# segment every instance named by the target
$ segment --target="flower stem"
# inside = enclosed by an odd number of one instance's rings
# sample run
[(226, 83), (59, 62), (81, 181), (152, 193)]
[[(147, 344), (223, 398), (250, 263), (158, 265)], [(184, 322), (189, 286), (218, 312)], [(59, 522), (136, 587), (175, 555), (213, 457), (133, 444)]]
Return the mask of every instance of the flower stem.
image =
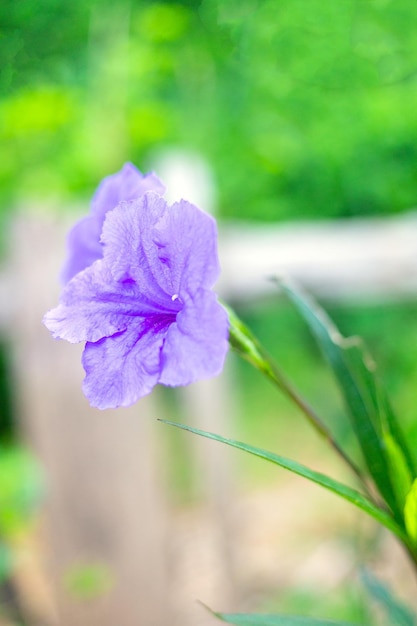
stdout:
[(229, 307), (226, 307), (230, 321), (230, 327), (229, 342), (232, 348), (242, 357), (249, 362), (261, 372), (274, 384), (302, 411), (309, 422), (313, 427), (331, 446), (355, 474), (359, 479), (371, 498), (366, 478), (361, 470), (339, 445), (327, 427), (308, 403), (298, 392), (265, 351), (250, 331)]

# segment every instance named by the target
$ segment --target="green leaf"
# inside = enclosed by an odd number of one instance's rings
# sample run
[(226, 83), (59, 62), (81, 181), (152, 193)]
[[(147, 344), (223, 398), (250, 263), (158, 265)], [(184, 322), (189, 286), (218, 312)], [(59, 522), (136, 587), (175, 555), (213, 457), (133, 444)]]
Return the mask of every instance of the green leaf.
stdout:
[(375, 426), (375, 430), (384, 450), (389, 472), (389, 476), (396, 502), (396, 506), (388, 502), (402, 524), (403, 517), (402, 513), (404, 506), (404, 501), (412, 482), (412, 476), (416, 475), (416, 466), (403, 433), (385, 392), (376, 376), (376, 366), (366, 349), (360, 337), (355, 337), (345, 341), (352, 341), (352, 345), (344, 346), (344, 352), (348, 365), (353, 373), (360, 392), (365, 399), (371, 421)]
[(390, 433), (385, 433), (383, 436), (389, 461), (392, 482), (397, 496), (397, 500), (400, 507), (404, 509), (404, 503), (412, 485), (412, 476), (403, 451)]
[(346, 622), (337, 621), (313, 618), (289, 615), (236, 614), (212, 613), (218, 618), (224, 622), (238, 626), (355, 626)]
[[(394, 445), (401, 454), (408, 468), (409, 473), (413, 476), (417, 474), (417, 466), (411, 453), (406, 439), (384, 389), (377, 378), (376, 373), (376, 366), (372, 358), (367, 352), (363, 343), (360, 337), (354, 337), (355, 342), (354, 345), (345, 348), (345, 355), (350, 361), (351, 367), (355, 372), (357, 378), (361, 383), (362, 394), (367, 395), (373, 420), (380, 436), (388, 435)], [(395, 464), (397, 465), (398, 458)]]
[(415, 479), (406, 497), (404, 511), (405, 524), (407, 532), (413, 544), (413, 545), (417, 547), (417, 479)]
[(390, 626), (416, 626), (416, 620), (410, 609), (397, 599), (394, 596), (387, 586), (382, 583), (377, 579), (367, 570), (363, 570), (361, 578), (368, 592), (382, 607), (387, 615)]
[(328, 361), (338, 382), (346, 404), (353, 428), (361, 448), (367, 467), (381, 494), (398, 519), (402, 520), (402, 512), (398, 504), (390, 476), (389, 463), (384, 442), (381, 435), (382, 425), (376, 409), (377, 403), (373, 378), (370, 374), (369, 365), (365, 363), (366, 356), (363, 352), (360, 359), (358, 354), (361, 350), (358, 338), (344, 338), (324, 311), (297, 287), (282, 280), (279, 284), (295, 305), (311, 329), (325, 357)]
[(407, 545), (408, 539), (403, 530), (388, 513), (380, 509), (361, 493), (325, 475), (310, 469), (294, 461), (256, 447), (237, 441), (225, 438), (219, 435), (180, 424), (164, 420), (159, 420), (164, 423), (210, 439), (224, 443), (230, 446), (244, 451), (279, 466), (303, 477), (321, 486), (348, 501), (367, 513), (399, 537)]
[(411, 452), (405, 436), (400, 426), (398, 419), (395, 414), (387, 396), (385, 391), (382, 386), (377, 384), (374, 377), (375, 386), (377, 387), (378, 399), (378, 409), (385, 431), (390, 433), (393, 439), (397, 444), (401, 450), (410, 472), (412, 476), (417, 476), (417, 464), (415, 458)]

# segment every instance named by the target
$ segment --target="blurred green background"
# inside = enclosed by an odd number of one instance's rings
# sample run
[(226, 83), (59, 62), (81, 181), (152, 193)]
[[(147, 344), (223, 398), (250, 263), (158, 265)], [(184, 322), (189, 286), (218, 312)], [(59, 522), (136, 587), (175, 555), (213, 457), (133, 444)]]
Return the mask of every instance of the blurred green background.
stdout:
[(200, 151), (212, 165), (219, 194), (219, 211), (222, 216), (266, 220), (333, 217), (397, 213), (414, 206), (416, 195), (417, 118), (416, 111), (417, 79), (416, 3), (409, 0), (186, 0), (182, 2), (79, 0), (63, 4), (53, 0), (3, 0), (0, 8), (1, 108), (0, 188), (2, 213), (21, 199), (89, 195), (101, 177), (119, 169), (128, 158), (144, 170), (152, 150), (171, 144)]
[[(99, 180), (130, 160), (145, 172), (159, 149), (171, 146), (200, 152), (212, 168), (217, 191), (219, 217), (274, 222), (280, 221), (397, 214), (415, 207), (417, 198), (417, 2), (407, 0), (185, 0), (181, 2), (80, 0), (64, 3), (53, 0), (1, 0), (0, 11), (0, 231), (18, 206), (43, 203), (63, 207), (81, 201), (87, 203)], [(345, 334), (363, 334), (382, 367), (381, 372), (411, 438), (417, 438), (416, 378), (417, 328), (416, 303), (411, 301), (368, 305), (330, 303), (331, 312)], [(289, 305), (269, 301), (239, 311), (326, 417), (342, 416), (343, 410), (310, 336)], [(276, 420), (276, 411), (295, 420), (291, 411), (272, 389), (242, 363), (236, 367), (243, 430), (251, 443), (265, 445), (273, 439), (291, 449), (292, 436), (286, 420)], [(10, 352), (5, 338), (0, 345), (0, 434), (5, 446), (13, 441), (14, 390), (10, 380)], [(264, 481), (269, 468), (258, 467)], [(179, 476), (180, 491), (187, 489)]]

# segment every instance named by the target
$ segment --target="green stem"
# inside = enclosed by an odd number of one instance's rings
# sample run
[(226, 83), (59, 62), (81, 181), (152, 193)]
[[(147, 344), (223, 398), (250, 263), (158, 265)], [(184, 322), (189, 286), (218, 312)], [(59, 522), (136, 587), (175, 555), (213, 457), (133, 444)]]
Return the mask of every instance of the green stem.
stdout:
[(232, 348), (242, 357), (249, 362), (261, 372), (274, 384), (302, 411), (309, 422), (313, 427), (331, 446), (361, 481), (369, 496), (373, 500), (367, 484), (366, 478), (361, 470), (352, 460), (339, 445), (326, 426), (305, 399), (300, 395), (262, 347), (250, 331), (229, 307), (224, 305), (227, 311), (230, 321), (230, 328), (229, 341)]

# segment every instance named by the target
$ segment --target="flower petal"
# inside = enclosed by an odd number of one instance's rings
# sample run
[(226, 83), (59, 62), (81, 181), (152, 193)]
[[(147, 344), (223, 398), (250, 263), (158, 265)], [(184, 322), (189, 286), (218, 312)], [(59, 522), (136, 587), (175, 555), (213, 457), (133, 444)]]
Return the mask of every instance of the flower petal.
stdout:
[(136, 282), (146, 297), (155, 302), (164, 305), (171, 301), (171, 297), (177, 292), (172, 284), (170, 268), (159, 256), (159, 246), (154, 242), (156, 226), (169, 208), (165, 200), (155, 193), (149, 192), (140, 198), (129, 202), (122, 202), (112, 211), (108, 213), (104, 225), (101, 239), (104, 246), (104, 258), (106, 263), (111, 269), (112, 274), (115, 280), (130, 278)]
[(215, 220), (210, 216), (185, 200), (181, 200), (164, 212), (155, 229), (154, 242), (159, 247), (159, 258), (169, 266), (174, 292), (180, 294), (184, 291), (191, 295), (201, 287), (210, 289), (219, 277), (220, 269), (217, 251), (217, 229)]
[(161, 370), (160, 383), (169, 386), (186, 385), (200, 379), (218, 375), (222, 370), (228, 347), (228, 332), (229, 324), (227, 314), (223, 308), (217, 301), (216, 295), (211, 291), (200, 289), (193, 298), (186, 301), (182, 310), (177, 315), (175, 323), (171, 324), (162, 350)]
[(192, 295), (199, 287), (211, 288), (218, 277), (220, 270), (217, 252), (217, 231), (214, 219), (193, 205), (183, 200), (169, 207), (165, 200), (156, 194), (149, 192), (141, 198), (127, 203), (122, 203), (107, 215), (102, 234), (105, 258), (116, 280), (126, 276), (132, 277), (151, 299), (164, 301), (168, 297), (181, 295), (183, 291)]
[(161, 195), (165, 192), (165, 187), (158, 177), (152, 172), (144, 175), (132, 163), (126, 163), (120, 171), (103, 179), (97, 189), (92, 201), (92, 213), (100, 217), (103, 223), (106, 213), (114, 208), (122, 201), (128, 201), (135, 198), (138, 198), (148, 191), (153, 191)]
[(102, 254), (102, 246), (100, 243), (100, 236), (102, 227), (102, 223), (95, 217), (91, 216), (87, 216), (78, 221), (70, 231), (67, 238), (68, 257), (61, 272), (60, 278), (63, 285), (69, 282), (76, 274), (89, 266), (95, 261), (101, 258)]
[(174, 302), (170, 308), (157, 307), (140, 292), (137, 285), (131, 281), (118, 282), (114, 281), (110, 271), (101, 259), (85, 270), (77, 274), (65, 287), (61, 296), (61, 303), (46, 314), (43, 321), (55, 338), (64, 339), (72, 343), (86, 341), (95, 342), (101, 339), (123, 331), (131, 324), (135, 324), (139, 318), (157, 314), (172, 314)]
[(61, 280), (64, 285), (79, 272), (101, 258), (103, 254), (100, 236), (105, 218), (107, 213), (113, 209), (122, 201), (126, 201), (142, 196), (145, 192), (152, 190), (163, 195), (165, 187), (154, 173), (143, 175), (132, 163), (126, 163), (120, 172), (105, 178), (100, 184), (93, 198), (91, 214), (77, 223), (70, 232), (67, 241), (68, 257), (61, 273)]
[(152, 324), (151, 317), (129, 326), (125, 332), (103, 339), (96, 343), (87, 343), (84, 351), (82, 360), (86, 375), (83, 385), (83, 390), (91, 405), (100, 409), (113, 408), (130, 405), (149, 393), (158, 381), (160, 370), (160, 351), (170, 322), (170, 318), (154, 318)]

